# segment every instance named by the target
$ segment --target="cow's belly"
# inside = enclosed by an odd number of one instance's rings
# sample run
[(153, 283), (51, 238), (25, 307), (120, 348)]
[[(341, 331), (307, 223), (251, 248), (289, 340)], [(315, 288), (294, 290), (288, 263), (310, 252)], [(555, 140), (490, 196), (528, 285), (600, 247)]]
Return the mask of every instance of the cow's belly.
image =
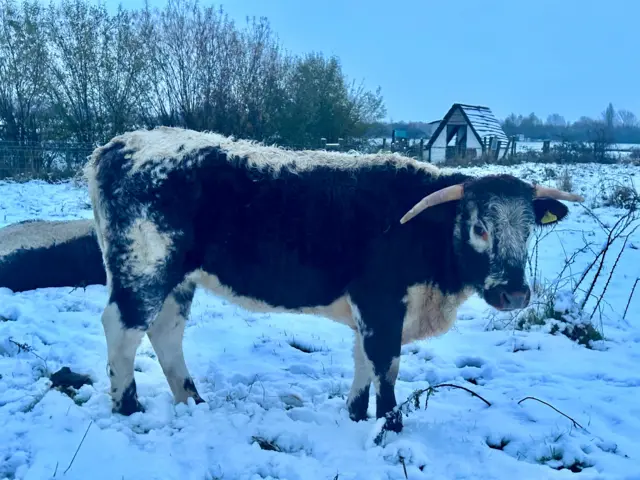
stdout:
[[(402, 344), (439, 335), (447, 332), (455, 321), (458, 307), (474, 293), (470, 288), (455, 294), (444, 294), (439, 290), (427, 284), (419, 284), (409, 287), (403, 300), (406, 306), (406, 312), (403, 319), (402, 336)], [(223, 284), (217, 276), (201, 270), (196, 270), (187, 277), (203, 288), (222, 298), (251, 312), (272, 313), (287, 313), (315, 315), (324, 317), (355, 329), (354, 307), (348, 294), (338, 296), (325, 304), (307, 305), (296, 307), (287, 307), (271, 303), (262, 298), (238, 294), (231, 286)]]
[(318, 315), (349, 326), (355, 328), (350, 300), (348, 295), (338, 296), (325, 304), (311, 305), (306, 305), (298, 307), (287, 307), (270, 303), (265, 299), (244, 295), (237, 294), (231, 286), (223, 284), (217, 276), (201, 270), (196, 270), (187, 277), (193, 282), (220, 297), (225, 299), (249, 311), (265, 313), (288, 313)]

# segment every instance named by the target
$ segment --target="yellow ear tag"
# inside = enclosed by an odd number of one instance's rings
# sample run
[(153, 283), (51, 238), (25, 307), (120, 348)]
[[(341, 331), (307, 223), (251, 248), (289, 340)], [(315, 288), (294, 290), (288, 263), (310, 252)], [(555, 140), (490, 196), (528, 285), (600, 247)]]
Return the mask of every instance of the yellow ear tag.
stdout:
[(558, 218), (557, 216), (548, 211), (547, 211), (541, 220), (542, 225), (543, 224), (547, 224), (555, 222), (559, 219)]

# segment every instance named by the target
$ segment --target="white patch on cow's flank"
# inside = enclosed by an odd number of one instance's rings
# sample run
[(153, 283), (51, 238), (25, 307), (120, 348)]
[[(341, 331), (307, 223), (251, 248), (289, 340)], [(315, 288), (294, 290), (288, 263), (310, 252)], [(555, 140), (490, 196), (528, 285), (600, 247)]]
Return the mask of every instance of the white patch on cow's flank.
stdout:
[(290, 309), (283, 307), (269, 304), (262, 300), (238, 295), (229, 287), (221, 283), (218, 277), (201, 270), (196, 270), (187, 276), (187, 279), (205, 288), (218, 296), (227, 300), (243, 308), (248, 311), (266, 313), (286, 313), (305, 314), (321, 316), (346, 325), (354, 329), (356, 328), (349, 298), (347, 295), (338, 298), (328, 305), (309, 306), (298, 309)]
[(416, 340), (427, 338), (442, 334), (448, 331), (456, 320), (457, 308), (473, 294), (472, 288), (467, 288), (456, 294), (443, 294), (442, 291), (430, 284), (424, 284), (415, 284), (407, 289), (407, 293), (403, 300), (406, 306), (406, 312), (403, 323), (402, 344), (406, 344)]
[(130, 243), (127, 265), (131, 269), (131, 273), (136, 276), (152, 276), (157, 273), (159, 267), (166, 259), (172, 245), (172, 239), (168, 234), (160, 232), (155, 224), (149, 220), (144, 218), (137, 218), (133, 222), (126, 236)]

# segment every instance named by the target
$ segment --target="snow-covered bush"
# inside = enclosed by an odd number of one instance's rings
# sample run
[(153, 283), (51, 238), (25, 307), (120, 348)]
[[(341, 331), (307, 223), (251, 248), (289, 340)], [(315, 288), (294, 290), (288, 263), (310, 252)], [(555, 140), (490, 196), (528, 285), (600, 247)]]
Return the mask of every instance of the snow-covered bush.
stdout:
[(576, 342), (589, 348), (593, 347), (595, 341), (603, 340), (603, 335), (593, 324), (588, 314), (583, 311), (571, 290), (557, 290), (550, 288), (541, 292), (532, 300), (531, 305), (518, 316), (515, 323), (515, 328), (519, 330), (540, 331), (552, 334), (561, 334)]

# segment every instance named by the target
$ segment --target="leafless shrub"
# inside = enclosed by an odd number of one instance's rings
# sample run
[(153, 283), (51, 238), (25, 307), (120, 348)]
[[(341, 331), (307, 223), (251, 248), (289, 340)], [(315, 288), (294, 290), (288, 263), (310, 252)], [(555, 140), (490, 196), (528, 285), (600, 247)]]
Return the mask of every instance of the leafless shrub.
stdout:
[(570, 192), (573, 191), (573, 182), (571, 174), (568, 168), (569, 167), (565, 167), (561, 175), (557, 181), (558, 188), (564, 191)]
[(605, 196), (604, 206), (611, 206), (622, 209), (636, 211), (640, 206), (640, 194), (630, 185), (617, 184), (613, 186), (609, 193)]
[(630, 237), (640, 226), (638, 222), (638, 216), (635, 210), (630, 210), (624, 215), (619, 218), (612, 227), (608, 227), (601, 222), (588, 208), (588, 213), (597, 219), (598, 223), (607, 235), (605, 243), (597, 253), (593, 260), (585, 270), (576, 284), (573, 289), (574, 294), (580, 290), (583, 283), (592, 269), (596, 268), (595, 273), (583, 296), (581, 307), (583, 309), (592, 297), (595, 288), (601, 277), (606, 256), (614, 243), (619, 240), (623, 240), (623, 244), (607, 277), (602, 291), (596, 298), (596, 304), (591, 315), (592, 318), (597, 309), (600, 305), (612, 278)]

